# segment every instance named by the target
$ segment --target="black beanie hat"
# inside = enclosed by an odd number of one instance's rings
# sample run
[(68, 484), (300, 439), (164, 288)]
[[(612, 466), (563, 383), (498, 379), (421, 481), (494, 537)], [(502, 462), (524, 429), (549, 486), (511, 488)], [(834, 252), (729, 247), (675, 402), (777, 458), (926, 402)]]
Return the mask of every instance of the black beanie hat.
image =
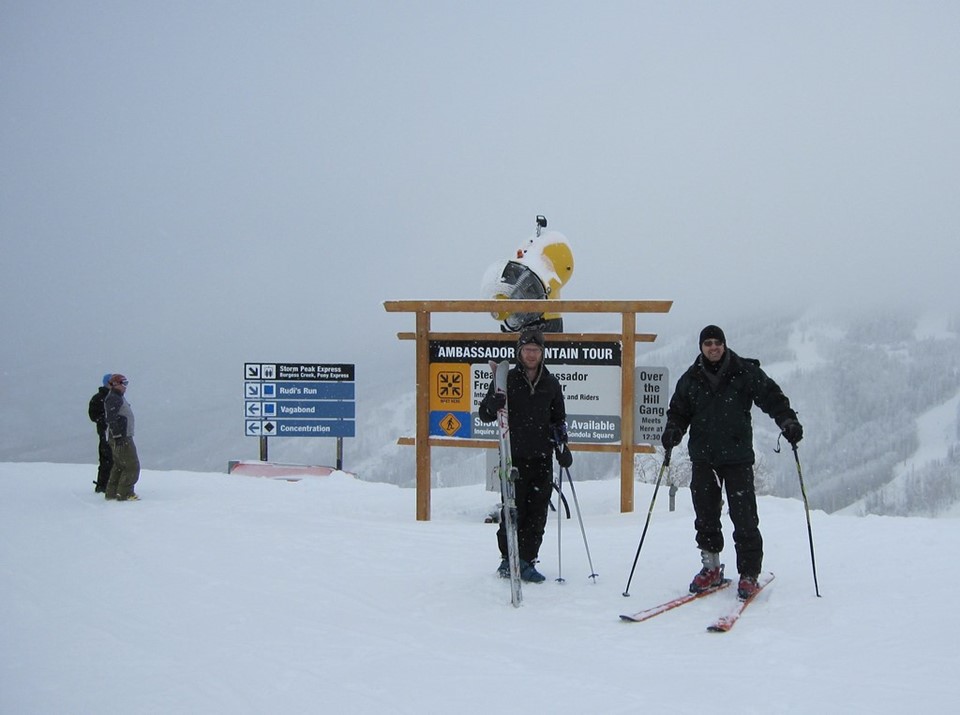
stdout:
[(539, 330), (535, 329), (527, 329), (522, 332), (518, 340), (517, 349), (519, 350), (523, 345), (532, 343), (541, 347), (542, 349), (545, 348), (545, 341), (543, 333)]
[(701, 331), (699, 339), (699, 345), (702, 346), (705, 340), (712, 339), (718, 339), (725, 345), (726, 343), (725, 336), (721, 328), (715, 325), (708, 325)]

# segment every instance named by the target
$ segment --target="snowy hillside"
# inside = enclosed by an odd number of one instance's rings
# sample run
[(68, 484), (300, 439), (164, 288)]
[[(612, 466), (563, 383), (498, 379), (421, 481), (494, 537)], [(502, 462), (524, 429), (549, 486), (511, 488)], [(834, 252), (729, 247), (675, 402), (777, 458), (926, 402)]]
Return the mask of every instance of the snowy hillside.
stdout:
[(621, 624), (617, 615), (681, 594), (698, 566), (688, 494), (681, 490), (673, 513), (662, 489), (628, 598), (622, 596), (653, 487), (637, 485), (637, 513), (620, 515), (617, 481), (576, 483), (597, 582), (592, 583), (576, 518), (562, 523), (562, 562), (558, 563), (557, 518), (552, 514), (540, 558), (547, 583), (525, 586), (522, 608), (510, 607), (508, 585), (494, 575), (498, 560), (493, 526), (482, 523), (493, 497), (477, 486), (435, 490), (431, 522), (416, 522), (414, 491), (342, 475), (291, 482), (207, 473), (144, 471), (137, 503), (107, 503), (91, 490), (92, 466), (2, 463), (0, 472), (0, 633), (0, 712), (41, 714), (268, 713), (572, 713), (702, 712), (729, 713), (888, 713), (945, 711), (956, 700), (953, 616), (949, 599), (917, 601), (917, 593), (933, 584), (939, 594), (960, 589), (960, 572), (951, 568), (956, 520), (812, 515), (821, 598), (815, 597), (802, 502), (765, 496), (759, 502), (768, 568), (778, 576), (730, 634), (709, 634), (704, 627), (733, 601), (733, 593), (717, 594), (643, 624)]

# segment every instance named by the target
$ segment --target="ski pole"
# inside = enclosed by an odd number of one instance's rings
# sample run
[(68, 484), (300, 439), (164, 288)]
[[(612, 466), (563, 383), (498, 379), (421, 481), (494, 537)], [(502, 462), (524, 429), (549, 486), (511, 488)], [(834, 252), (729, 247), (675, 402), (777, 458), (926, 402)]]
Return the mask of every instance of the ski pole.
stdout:
[[(562, 583), (566, 580), (562, 576), (562, 542), (561, 535), (563, 516), (560, 509), (557, 509), (558, 524), (557, 528), (558, 540), (558, 575), (556, 579), (557, 583)], [(563, 500), (562, 487), (562, 471), (558, 471), (558, 481), (555, 485), (559, 494), (558, 501)], [(569, 519), (569, 511), (568, 516)]]
[(792, 447), (795, 458), (800, 486), (805, 510), (808, 535), (815, 591), (817, 597), (821, 597), (818, 584), (814, 547), (809, 507), (803, 479), (800, 461), (796, 444), (793, 444)]
[(670, 464), (671, 450), (667, 449), (665, 453), (664, 459), (658, 475), (654, 491), (640, 540), (627, 583), (625, 590), (622, 595), (625, 597), (629, 597), (629, 589), (650, 522), (658, 491), (663, 477)]
[(594, 570), (587, 540), (581, 513), (574, 485), (569, 468), (565, 469), (570, 486), (574, 501), (576, 514), (577, 514), (586, 552), (591, 573), (588, 578), (592, 578), (595, 584), (598, 575)]

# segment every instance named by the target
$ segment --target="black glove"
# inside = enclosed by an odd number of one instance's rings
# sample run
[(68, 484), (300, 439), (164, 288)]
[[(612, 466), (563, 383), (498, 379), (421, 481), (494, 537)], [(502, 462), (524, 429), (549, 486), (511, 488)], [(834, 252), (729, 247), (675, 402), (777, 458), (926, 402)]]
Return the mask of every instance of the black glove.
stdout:
[(665, 450), (670, 450), (680, 444), (683, 436), (683, 430), (673, 425), (668, 424), (664, 430), (661, 439), (661, 443)]
[(550, 439), (552, 444), (556, 446), (567, 444), (568, 438), (567, 425), (564, 421), (551, 425), (551, 435)]
[(780, 424), (781, 432), (789, 443), (794, 446), (803, 438), (803, 429), (798, 420), (790, 418), (785, 420)]
[(564, 444), (561, 449), (557, 448), (556, 455), (557, 461), (560, 467), (567, 469), (569, 469), (573, 462), (573, 456), (568, 445)]
[(502, 393), (493, 393), (486, 396), (483, 401), (484, 406), (490, 413), (494, 414), (503, 409), (506, 405), (506, 394)]

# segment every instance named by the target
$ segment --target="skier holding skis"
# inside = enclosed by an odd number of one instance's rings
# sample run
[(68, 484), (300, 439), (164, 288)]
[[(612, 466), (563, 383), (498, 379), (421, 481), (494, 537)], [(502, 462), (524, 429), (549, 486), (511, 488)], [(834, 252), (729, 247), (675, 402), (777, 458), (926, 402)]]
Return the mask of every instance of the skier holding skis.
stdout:
[(696, 542), (701, 551), (702, 568), (689, 586), (690, 593), (695, 593), (714, 587), (723, 581), (723, 565), (719, 562), (724, 543), (721, 528), (722, 488), (726, 488), (740, 578), (737, 590), (741, 599), (750, 599), (759, 589), (757, 581), (762, 566), (763, 548), (758, 516), (753, 472), (754, 456), (751, 408), (755, 404), (775, 421), (785, 438), (794, 446), (802, 439), (803, 429), (781, 388), (761, 370), (759, 360), (743, 358), (727, 348), (723, 331), (715, 325), (708, 325), (700, 333), (700, 355), (679, 379), (667, 412), (667, 423), (661, 439), (664, 449), (670, 450), (679, 444), (686, 429), (690, 428), (688, 447), (692, 468), (691, 493), (695, 514)]
[[(558, 380), (544, 365), (545, 342), (543, 333), (538, 330), (523, 330), (517, 344), (517, 363), (508, 373), (506, 397), (495, 392), (493, 381), (478, 410), (479, 418), (486, 423), (496, 420), (498, 410), (507, 404), (512, 462), (519, 472), (515, 485), (517, 512), (517, 530), (521, 577), (525, 582), (542, 583), (546, 579), (535, 567), (546, 523), (553, 482), (552, 456), (554, 452), (553, 433), (555, 427), (562, 425), (565, 434), (565, 404), (562, 390)], [(505, 520), (502, 513), (497, 538), (501, 559), (498, 573), (503, 577), (509, 577), (509, 568)], [(572, 454), (565, 444), (558, 454), (560, 465), (568, 468), (572, 463)]]

